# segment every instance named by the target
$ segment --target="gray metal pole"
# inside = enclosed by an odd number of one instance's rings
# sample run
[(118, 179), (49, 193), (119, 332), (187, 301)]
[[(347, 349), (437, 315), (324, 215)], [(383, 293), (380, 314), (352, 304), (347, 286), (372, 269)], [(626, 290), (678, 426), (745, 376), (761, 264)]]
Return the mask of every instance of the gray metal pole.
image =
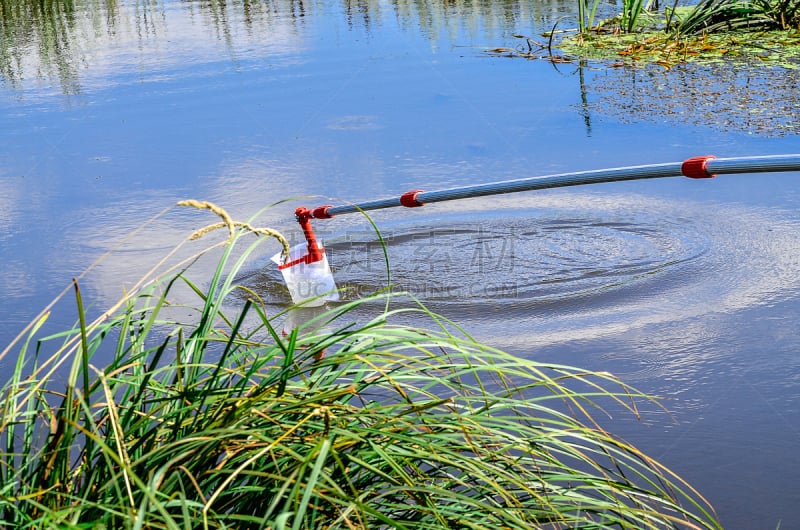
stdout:
[(754, 173), (792, 171), (800, 171), (800, 154), (725, 158), (718, 159), (712, 156), (695, 157), (679, 162), (605, 169), (557, 174), (475, 185), (428, 192), (417, 190), (411, 191), (398, 197), (365, 202), (357, 204), (336, 206), (323, 206), (307, 211), (311, 218), (328, 218), (338, 215), (400, 206), (413, 207), (436, 202), (517, 192), (597, 183), (682, 176), (693, 178), (709, 178), (721, 174)]

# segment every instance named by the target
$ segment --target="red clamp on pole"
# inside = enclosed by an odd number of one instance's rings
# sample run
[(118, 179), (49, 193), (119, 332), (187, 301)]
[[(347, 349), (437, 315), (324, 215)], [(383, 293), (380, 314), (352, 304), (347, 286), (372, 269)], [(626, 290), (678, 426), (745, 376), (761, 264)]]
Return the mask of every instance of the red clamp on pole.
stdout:
[(333, 207), (333, 205), (324, 205), (313, 209), (310, 213), (310, 217), (317, 219), (329, 219), (334, 216), (329, 213), (329, 209)]
[(424, 190), (412, 190), (401, 195), (400, 200), (400, 204), (405, 207), (419, 207), (424, 206), (424, 203), (418, 201), (417, 197), (419, 194), (424, 192)]
[(706, 167), (708, 161), (717, 158), (712, 155), (707, 155), (705, 156), (700, 156), (687, 159), (682, 163), (681, 170), (682, 174), (687, 177), (696, 179), (703, 178), (712, 178), (717, 175), (709, 173)]
[(307, 242), (308, 254), (302, 259), (306, 263), (313, 263), (323, 260), (324, 250), (318, 246), (311, 224), (311, 220), (316, 210), (313, 212), (307, 208), (303, 207), (296, 208), (295, 214), (302, 229)]

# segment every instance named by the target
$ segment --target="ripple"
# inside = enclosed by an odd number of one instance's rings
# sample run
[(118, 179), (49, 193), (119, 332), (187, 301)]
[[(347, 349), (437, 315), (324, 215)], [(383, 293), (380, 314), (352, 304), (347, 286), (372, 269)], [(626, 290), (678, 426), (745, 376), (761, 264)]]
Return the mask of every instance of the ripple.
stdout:
[[(641, 214), (618, 216), (611, 221), (600, 212), (588, 212), (538, 211), (535, 216), (524, 210), (502, 211), (502, 217), (476, 220), (470, 217), (457, 216), (436, 222), (435, 226), (415, 223), (395, 225), (383, 234), (389, 255), (391, 285), (394, 290), (406, 291), (427, 302), (445, 302), (449, 305), (485, 303), (524, 304), (528, 306), (579, 299), (613, 289), (629, 288), (658, 276), (673, 274), (685, 263), (697, 259), (708, 247), (708, 240), (683, 219), (666, 221)], [(385, 265), (380, 257), (382, 249), (375, 233), (352, 233), (328, 243), (328, 250), (336, 270), (337, 281), (352, 298), (386, 287)]]
[[(388, 279), (383, 247), (374, 231), (353, 229), (326, 239), (326, 246), (337, 283), (344, 291), (344, 301), (385, 289), (407, 292), (493, 345), (514, 349), (614, 335), (637, 328), (686, 320), (711, 313), (725, 313), (773, 302), (796, 292), (800, 283), (800, 233), (797, 222), (784, 212), (759, 207), (646, 197), (632, 194), (606, 195), (567, 193), (486, 201), (476, 204), (429, 205), (424, 213), (375, 219), (386, 243), (390, 272)], [(263, 270), (254, 277), (255, 287), (277, 301), (289, 301), (276, 270)], [(677, 334), (661, 345), (648, 344), (653, 348), (686, 350), (694, 338)], [(693, 328), (692, 337), (718, 337), (720, 330)]]

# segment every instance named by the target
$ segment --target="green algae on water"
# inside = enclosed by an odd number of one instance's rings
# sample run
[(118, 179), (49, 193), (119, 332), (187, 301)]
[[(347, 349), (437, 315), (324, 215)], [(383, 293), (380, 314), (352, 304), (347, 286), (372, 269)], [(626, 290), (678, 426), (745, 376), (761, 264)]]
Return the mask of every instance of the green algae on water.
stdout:
[[(546, 34), (547, 41), (519, 36), (520, 44), (513, 48), (497, 48), (486, 52), (496, 56), (547, 60), (551, 62), (572, 64), (581, 71), (582, 113), (611, 116), (623, 122), (664, 121), (703, 126), (714, 130), (770, 137), (800, 134), (800, 38), (800, 30), (742, 31), (682, 36), (667, 33), (662, 29), (640, 30), (628, 34), (617, 31), (612, 20), (599, 24), (590, 32), (563, 31)], [(648, 13), (642, 23), (652, 27), (654, 20)]]
[(753, 64), (790, 69), (800, 69), (800, 30), (749, 31), (726, 32), (693, 36), (678, 36), (655, 30), (625, 34), (611, 31), (586, 34), (564, 34), (556, 46), (566, 58), (602, 61), (612, 66), (655, 64), (667, 69), (682, 63), (714, 64), (744, 60)]

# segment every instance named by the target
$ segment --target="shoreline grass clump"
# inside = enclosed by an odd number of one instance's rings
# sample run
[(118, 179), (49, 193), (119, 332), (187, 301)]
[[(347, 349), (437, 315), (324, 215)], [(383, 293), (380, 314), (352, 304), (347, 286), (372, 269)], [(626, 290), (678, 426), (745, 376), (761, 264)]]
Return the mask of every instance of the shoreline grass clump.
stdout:
[(800, 31), (800, 0), (703, 0), (692, 8), (686, 16), (682, 18), (675, 28), (676, 32), (681, 35), (694, 35), (725, 32), (782, 30), (796, 33)]
[[(365, 300), (337, 305), (312, 322), (281, 334), (280, 315), (272, 315), (258, 295), (233, 281), (260, 241), (245, 246), (251, 226), (226, 222), (234, 230), (207, 285), (190, 280), (191, 269), (164, 275), (123, 300), (118, 310), (89, 323), (86, 317), (64, 333), (38, 338), (36, 325), (20, 348), (15, 370), (0, 392), (0, 519), (7, 528), (111, 529), (268, 528), (274, 529), (369, 528), (449, 529), (461, 528), (720, 528), (708, 503), (684, 481), (634, 447), (608, 433), (592, 418), (609, 406), (637, 414), (636, 402), (650, 399), (609, 375), (522, 359), (478, 343), (449, 322), (418, 304), (392, 309), (391, 305), (367, 319), (352, 316)], [(186, 323), (170, 315), (174, 292), (183, 286), (196, 295), (196, 318)], [(395, 318), (412, 311), (431, 325), (420, 328), (394, 324)], [(246, 292), (245, 302), (230, 303), (232, 293)], [(82, 315), (84, 303), (76, 282), (75, 300)], [(110, 350), (112, 357), (103, 367), (94, 363)], [(57, 367), (70, 368), (63, 378)]]
[(792, 69), (800, 68), (800, 0), (704, 0), (686, 5), (670, 2), (660, 8), (659, 3), (646, 0), (624, 0), (621, 11), (614, 17), (599, 18), (599, 0), (577, 0), (577, 27), (559, 30), (560, 18), (550, 31), (545, 33), (546, 43), (521, 35), (514, 36), (525, 41), (513, 48), (504, 47), (487, 49), (488, 53), (501, 56), (548, 60), (554, 63), (581, 61), (599, 61), (615, 67), (655, 64), (668, 69), (683, 63), (711, 64), (725, 62), (733, 62), (747, 66), (759, 65)]

